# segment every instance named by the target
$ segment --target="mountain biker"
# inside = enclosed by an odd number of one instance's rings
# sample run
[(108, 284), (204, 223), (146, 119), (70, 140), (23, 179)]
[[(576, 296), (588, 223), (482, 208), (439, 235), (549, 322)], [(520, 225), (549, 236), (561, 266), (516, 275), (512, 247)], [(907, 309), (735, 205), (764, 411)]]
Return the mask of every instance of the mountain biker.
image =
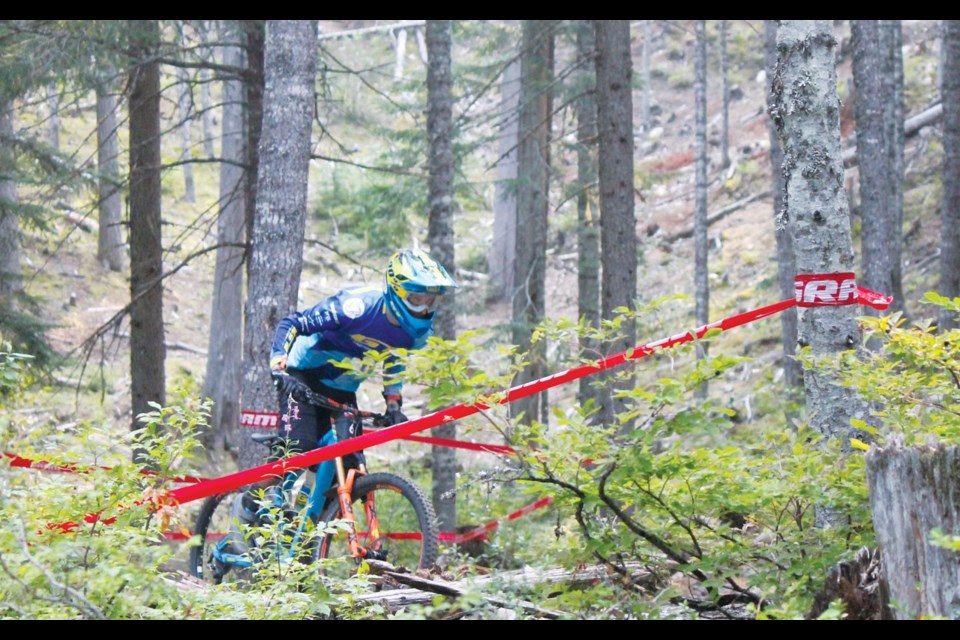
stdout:
[[(306, 452), (317, 448), (321, 439), (331, 427), (332, 411), (296, 399), (294, 394), (301, 384), (342, 404), (357, 406), (356, 391), (364, 378), (364, 373), (337, 364), (353, 358), (362, 358), (367, 351), (386, 352), (383, 368), (386, 425), (390, 426), (408, 420), (402, 412), (402, 364), (392, 352), (397, 347), (410, 350), (422, 348), (431, 334), (435, 310), (443, 295), (458, 285), (441, 264), (424, 252), (416, 249), (403, 249), (389, 259), (385, 273), (384, 288), (365, 286), (344, 289), (302, 312), (295, 312), (282, 319), (277, 325), (270, 356), (270, 368), (277, 389), (280, 414), (279, 435), (287, 442), (287, 454)], [(234, 504), (233, 515), (242, 523), (252, 525), (258, 522), (258, 506), (253, 489), (242, 493)], [(268, 479), (258, 484), (261, 488), (276, 483), (279, 479)], [(238, 542), (243, 537), (231, 536)]]

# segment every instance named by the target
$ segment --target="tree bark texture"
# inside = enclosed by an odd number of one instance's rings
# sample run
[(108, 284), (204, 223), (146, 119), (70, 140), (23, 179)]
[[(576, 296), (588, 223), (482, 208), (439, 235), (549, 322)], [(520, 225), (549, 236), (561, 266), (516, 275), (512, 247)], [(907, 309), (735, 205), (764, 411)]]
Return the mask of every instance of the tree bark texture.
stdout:
[[(246, 38), (246, 64), (245, 68), (246, 110), (247, 154), (246, 195), (245, 199), (247, 234), (247, 239), (252, 237), (254, 219), (256, 215), (257, 183), (258, 184), (260, 140), (262, 127), (265, 73), (264, 67), (265, 29), (265, 22), (261, 20), (244, 20), (242, 25)], [(251, 265), (249, 258), (247, 262), (248, 276)]]
[[(893, 179), (888, 160), (889, 147), (894, 143), (888, 139), (885, 117), (889, 113), (885, 104), (893, 99), (885, 90), (883, 58), (889, 54), (881, 49), (880, 29), (878, 20), (851, 20), (857, 146), (859, 159), (860, 209), (862, 223), (861, 246), (862, 282), (869, 289), (886, 294), (893, 291), (894, 262), (899, 262), (896, 239), (902, 236), (892, 207), (889, 181)], [(878, 316), (881, 311), (869, 308), (863, 312)]]
[(651, 122), (651, 87), (652, 81), (650, 61), (650, 55), (652, 48), (652, 35), (651, 20), (643, 20), (643, 39), (641, 51), (641, 70), (642, 76), (641, 107), (640, 111), (641, 117), (641, 127), (644, 132), (650, 131), (652, 127)]
[(721, 167), (726, 170), (731, 164), (729, 149), (729, 111), (730, 93), (727, 72), (727, 30), (728, 24), (726, 20), (720, 20), (718, 25), (719, 33), (718, 62), (718, 72), (720, 81), (721, 123), (720, 143), (721, 151)]
[(122, 271), (126, 266), (126, 250), (123, 236), (122, 213), (122, 197), (119, 170), (119, 147), (117, 127), (117, 112), (119, 105), (119, 97), (116, 92), (112, 80), (114, 74), (112, 69), (107, 71), (107, 79), (98, 85), (96, 101), (97, 123), (97, 148), (99, 203), (98, 261), (113, 271)]
[(196, 196), (193, 166), (190, 161), (192, 156), (191, 147), (191, 126), (193, 97), (192, 96), (192, 85), (187, 69), (180, 67), (177, 71), (179, 85), (178, 115), (180, 119), (179, 128), (180, 144), (181, 148), (180, 159), (184, 180), (184, 201), (191, 203), (196, 201)]
[[(545, 352), (543, 340), (535, 344), (531, 340), (534, 327), (543, 319), (545, 311), (545, 273), (549, 172), (549, 151), (552, 104), (553, 54), (556, 21), (525, 20), (522, 27), (521, 83), (518, 158), (516, 248), (512, 301), (513, 341), (520, 351), (528, 354), (528, 365), (515, 378), (514, 384), (519, 385), (541, 377), (545, 371)], [(512, 415), (523, 414), (526, 422), (540, 420), (547, 396), (545, 392), (510, 403)]]
[[(943, 107), (942, 135), (944, 154), (942, 181), (940, 279), (938, 290), (941, 295), (952, 298), (960, 295), (960, 20), (944, 20), (942, 37), (943, 61), (941, 92)], [(960, 326), (955, 314), (947, 310), (941, 310), (939, 320), (939, 327), (943, 331)]]
[[(577, 129), (577, 165), (579, 189), (577, 199), (578, 221), (578, 315), (586, 327), (595, 329), (600, 327), (600, 247), (599, 203), (597, 193), (597, 125), (595, 60), (596, 54), (595, 38), (592, 20), (577, 21), (577, 54), (580, 71), (576, 87), (579, 93), (576, 105)], [(578, 401), (582, 406), (591, 399), (597, 400), (597, 391), (589, 377), (579, 380)], [(592, 358), (600, 357), (598, 340), (583, 335), (580, 340), (581, 357)]]
[[(707, 207), (707, 169), (708, 165), (707, 134), (707, 65), (706, 20), (695, 20), (694, 24), (695, 40), (694, 64), (695, 142), (695, 194), (694, 227), (695, 293), (695, 317), (696, 326), (702, 326), (709, 323), (709, 266)], [(707, 343), (698, 343), (696, 348), (697, 358), (702, 360), (708, 354)], [(697, 398), (706, 398), (708, 393), (708, 383), (704, 381), (695, 392)]]
[[(427, 84), (428, 99), (427, 130), (429, 155), (428, 206), (428, 241), (432, 254), (451, 274), (455, 276), (455, 256), (453, 223), (454, 205), (454, 157), (452, 147), (452, 98), (451, 23), (447, 20), (427, 20), (425, 26), (428, 57)], [(432, 497), (441, 531), (456, 531), (456, 486), (457, 458), (455, 449), (443, 446), (432, 446)], [(449, 340), (456, 338), (455, 294), (450, 290), (435, 313), (434, 328), (438, 337)], [(436, 428), (436, 437), (455, 439), (457, 430), (455, 422)]]
[(488, 295), (491, 300), (502, 300), (514, 290), (514, 265), (516, 250), (516, 231), (517, 209), (516, 187), (517, 171), (517, 151), (519, 127), (520, 63), (516, 60), (507, 65), (500, 85), (501, 91), (498, 132), (499, 157), (496, 164), (493, 237), (488, 257), (490, 288)]
[(0, 101), (0, 297), (18, 293), (23, 290), (23, 281), (19, 253), (20, 234), (19, 229), (19, 221), (15, 208), (17, 199), (16, 190), (16, 181), (9, 176), (14, 175), (15, 155), (12, 145), (9, 141), (14, 132), (14, 114), (12, 101)]
[[(279, 20), (267, 23), (265, 46), (265, 87), (263, 103), (263, 125), (259, 154), (256, 213), (250, 244), (251, 252), (244, 332), (242, 408), (254, 411), (277, 411), (276, 394), (272, 385), (268, 361), (275, 328), (281, 319), (296, 309), (301, 271), (312, 125), (315, 99), (317, 21)], [(264, 450), (249, 439), (241, 436), (239, 467), (246, 468), (262, 464)]]
[(161, 196), (160, 78), (156, 49), (160, 35), (157, 21), (131, 21), (130, 28), (135, 43), (133, 54), (137, 63), (130, 72), (129, 123), (130, 218), (131, 324), (130, 332), (133, 429), (139, 428), (138, 415), (153, 410), (149, 403), (154, 402), (163, 405), (165, 401), (165, 335), (163, 323)]
[[(794, 277), (796, 273), (791, 224), (785, 207), (782, 166), (783, 156), (778, 137), (776, 125), (771, 117), (768, 121), (770, 143), (771, 169), (774, 211), (774, 228), (779, 286), (781, 299), (788, 299), (794, 297)], [(780, 312), (783, 349), (784, 383), (788, 390), (802, 386), (802, 367), (795, 357), (797, 337), (797, 311), (795, 306)], [(777, 20), (765, 20), (765, 66), (768, 78), (767, 95), (767, 110), (773, 109), (775, 104), (773, 88), (777, 59), (777, 47), (776, 42)]]
[[(830, 21), (783, 20), (777, 32), (778, 61), (773, 86), (775, 104), (771, 114), (777, 126), (783, 154), (784, 214), (792, 223), (797, 274), (832, 274), (853, 271), (854, 260), (847, 199), (843, 187), (844, 172), (840, 151), (839, 104), (834, 49), (836, 45)], [(811, 367), (805, 369), (804, 376), (809, 422), (822, 435), (841, 438), (844, 449), (849, 449), (849, 436), (867, 437), (851, 427), (850, 418), (866, 418), (866, 410), (853, 391), (836, 385), (829, 374)], [(800, 307), (798, 317), (798, 344), (809, 346), (814, 357), (856, 348), (862, 341), (857, 319), (860, 309), (857, 305)]]
[(950, 536), (960, 533), (960, 446), (933, 445), (908, 447), (896, 440), (883, 449), (872, 448), (866, 455), (866, 471), (875, 532), (881, 552), (881, 562), (895, 616), (899, 619), (917, 619), (922, 616), (960, 619), (960, 564), (957, 560), (957, 552), (931, 544), (930, 534), (935, 528)]
[(903, 55), (902, 20), (879, 20), (880, 49), (885, 54), (881, 62), (883, 87), (883, 93), (887, 97), (884, 102), (884, 120), (887, 157), (889, 204), (891, 223), (890, 241), (891, 261), (891, 287), (889, 294), (894, 298), (888, 313), (900, 311), (907, 315), (902, 278), (902, 269), (904, 186), (905, 167), (904, 162), (905, 126), (904, 115), (905, 111)]
[[(220, 209), (218, 219), (216, 260), (211, 304), (210, 325), (203, 395), (213, 400), (209, 432), (204, 438), (204, 446), (218, 457), (226, 450), (238, 451), (239, 443), (243, 302), (245, 222), (245, 183), (244, 86), (239, 77), (223, 81), (222, 98), (223, 103), (221, 145), (223, 160), (220, 166)], [(244, 61), (241, 33), (231, 22), (224, 28), (223, 61), (225, 66), (242, 68)]]
[[(600, 197), (602, 274), (601, 279), (601, 315), (604, 320), (613, 320), (620, 306), (634, 311), (637, 286), (638, 251), (634, 205), (634, 160), (632, 100), (632, 74), (629, 20), (596, 20), (595, 27), (597, 52), (596, 67), (599, 156), (598, 168)], [(616, 415), (626, 408), (624, 400), (613, 397), (615, 390), (633, 388), (632, 366), (628, 364), (618, 372), (610, 372), (603, 377), (608, 383), (604, 392), (603, 423), (614, 424)], [(610, 353), (617, 353), (636, 346), (636, 325), (632, 319), (624, 324), (621, 334), (609, 344)], [(633, 426), (629, 423), (622, 426), (628, 430)]]

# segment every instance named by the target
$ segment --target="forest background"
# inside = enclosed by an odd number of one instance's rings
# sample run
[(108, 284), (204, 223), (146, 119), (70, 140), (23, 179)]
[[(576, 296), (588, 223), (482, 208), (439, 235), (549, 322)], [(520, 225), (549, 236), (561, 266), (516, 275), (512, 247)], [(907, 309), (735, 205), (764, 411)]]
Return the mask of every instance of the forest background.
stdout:
[[(529, 598), (572, 617), (696, 616), (700, 608), (735, 616), (868, 615), (822, 586), (831, 569), (873, 544), (863, 463), (810, 446), (800, 394), (790, 388), (778, 316), (710, 338), (709, 359), (689, 346), (639, 362), (627, 387), (634, 412), (604, 426), (640, 423), (631, 447), (644, 456), (612, 465), (625, 472), (620, 489), (645, 520), (609, 515), (594, 487), (560, 462), (565, 458), (601, 460), (622, 441), (596, 425), (582, 387), (551, 390), (534, 422), (503, 409), (458, 425), (458, 438), (541, 448), (552, 439), (558, 462), (544, 475), (529, 466), (512, 467), (485, 455), (457, 454), (453, 526), (461, 527), (498, 519), (547, 491), (556, 497), (551, 508), (501, 527), (467, 571), (602, 561), (620, 567), (622, 579), (550, 589), (487, 586), (510, 603)], [(139, 413), (131, 368), (129, 310), (131, 279), (126, 258), (111, 265), (96, 221), (103, 194), (96, 128), (105, 119), (95, 90), (109, 64), (85, 65), (106, 56), (135, 85), (120, 61), (139, 44), (132, 26), (119, 23), (4, 22), (7, 128), (2, 131), (16, 168), (15, 191), (17, 230), (2, 237), (15, 240), (24, 284), (4, 311), (3, 450), (59, 464), (130, 464), (130, 427)], [(698, 155), (696, 21), (636, 21), (629, 26), (633, 70), (633, 180), (637, 247), (635, 345), (705, 324), (696, 311), (697, 156), (705, 158), (708, 270), (710, 322), (780, 300), (768, 109), (769, 67), (764, 55), (765, 21), (723, 21), (723, 75), (720, 71), (720, 21), (706, 21), (706, 152)], [(426, 24), (421, 21), (321, 21), (297, 308), (303, 308), (349, 284), (381, 284), (384, 260), (400, 246), (429, 247)], [(135, 475), (106, 495), (95, 481), (77, 496), (63, 490), (77, 480), (6, 467), (3, 471), (5, 604), (10, 617), (193, 617), (338, 615), (505, 616), (484, 597), (436, 602), (401, 612), (348, 607), (331, 592), (308, 602), (278, 581), (248, 593), (193, 592), (163, 581), (183, 549), (144, 544), (137, 536), (158, 526), (131, 519), (129, 529), (93, 527), (69, 548), (63, 540), (27, 552), (28, 531), (37, 523), (71, 520), (144, 492)], [(459, 338), (420, 363), (413, 360), (406, 404), (410, 416), (511, 385), (517, 370), (517, 311), (497, 280), (498, 208), (519, 190), (502, 172), (519, 147), (504, 140), (511, 62), (515, 73), (525, 41), (520, 23), (454, 21), (452, 27), (455, 273), (462, 286), (453, 301)], [(219, 44), (232, 29), (225, 23), (163, 22), (159, 34), (163, 303), (163, 406), (180, 397), (191, 428), (203, 423), (194, 398), (209, 394), (211, 353), (223, 321), (212, 308), (223, 173), (227, 64)], [(582, 184), (577, 156), (578, 53), (575, 23), (550, 24), (555, 33), (544, 273), (543, 374), (580, 363), (581, 347), (598, 336), (578, 329)], [(930, 328), (939, 311), (927, 295), (939, 285), (943, 152), (938, 115), (928, 116), (904, 140), (902, 300), (913, 324)], [(903, 20), (904, 119), (931, 113), (941, 101), (940, 22)], [(161, 441), (174, 471), (219, 475), (245, 466), (243, 433), (237, 426), (182, 435), (165, 413), (169, 436)], [(856, 150), (850, 24), (835, 22), (841, 138), (846, 151)], [(439, 462), (426, 446), (393, 443), (370, 453), (375, 465), (411, 473), (427, 487)], [(130, 193), (124, 99), (114, 99), (118, 177), (127, 196), (120, 219), (124, 237), (135, 196)], [(858, 248), (862, 229), (858, 165), (846, 152), (851, 235)], [(812, 527), (814, 504), (842, 501), (856, 517), (833, 529)], [(609, 325), (596, 348), (605, 355), (618, 352)], [(380, 402), (376, 379), (362, 389), (361, 405)], [(125, 601), (129, 583), (152, 580), (150, 588)], [(196, 503), (174, 515), (189, 526)], [(759, 460), (781, 470), (775, 486)], [(734, 514), (734, 535), (717, 526)], [(25, 496), (63, 494), (30, 505)], [(874, 594), (876, 575), (857, 587)], [(595, 197), (585, 205), (588, 217), (600, 209)], [(207, 445), (198, 455), (191, 434)]]

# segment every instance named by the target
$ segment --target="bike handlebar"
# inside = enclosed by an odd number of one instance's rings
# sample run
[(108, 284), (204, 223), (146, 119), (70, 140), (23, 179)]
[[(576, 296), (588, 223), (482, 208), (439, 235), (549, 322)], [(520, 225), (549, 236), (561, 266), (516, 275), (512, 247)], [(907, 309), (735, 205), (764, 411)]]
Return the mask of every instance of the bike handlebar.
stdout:
[(312, 390), (302, 381), (284, 372), (274, 371), (273, 376), (282, 376), (296, 381), (296, 390), (291, 393), (296, 399), (307, 402), (316, 406), (352, 414), (356, 415), (362, 418), (371, 419), (375, 426), (383, 426), (383, 422), (385, 418), (384, 414), (361, 410), (357, 407), (339, 402)]

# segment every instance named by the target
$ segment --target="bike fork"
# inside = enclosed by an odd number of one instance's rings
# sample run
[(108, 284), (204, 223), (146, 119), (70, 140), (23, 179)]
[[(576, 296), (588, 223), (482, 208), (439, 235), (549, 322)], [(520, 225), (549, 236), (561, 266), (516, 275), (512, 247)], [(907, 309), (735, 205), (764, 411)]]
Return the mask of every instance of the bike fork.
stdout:
[(359, 562), (366, 554), (366, 550), (359, 544), (355, 519), (352, 504), (352, 488), (356, 471), (352, 469), (347, 473), (344, 468), (342, 459), (338, 457), (335, 461), (338, 482), (337, 491), (342, 516), (348, 523), (347, 533), (351, 556)]
[(357, 562), (366, 557), (383, 560), (386, 556), (380, 549), (380, 533), (372, 492), (364, 501), (364, 509), (369, 530), (367, 534), (370, 539), (370, 543), (367, 547), (360, 544), (356, 521), (352, 503), (352, 490), (357, 471), (353, 468), (346, 472), (341, 458), (336, 458), (336, 470), (338, 481), (337, 492), (343, 517), (348, 521), (348, 541), (351, 555)]

